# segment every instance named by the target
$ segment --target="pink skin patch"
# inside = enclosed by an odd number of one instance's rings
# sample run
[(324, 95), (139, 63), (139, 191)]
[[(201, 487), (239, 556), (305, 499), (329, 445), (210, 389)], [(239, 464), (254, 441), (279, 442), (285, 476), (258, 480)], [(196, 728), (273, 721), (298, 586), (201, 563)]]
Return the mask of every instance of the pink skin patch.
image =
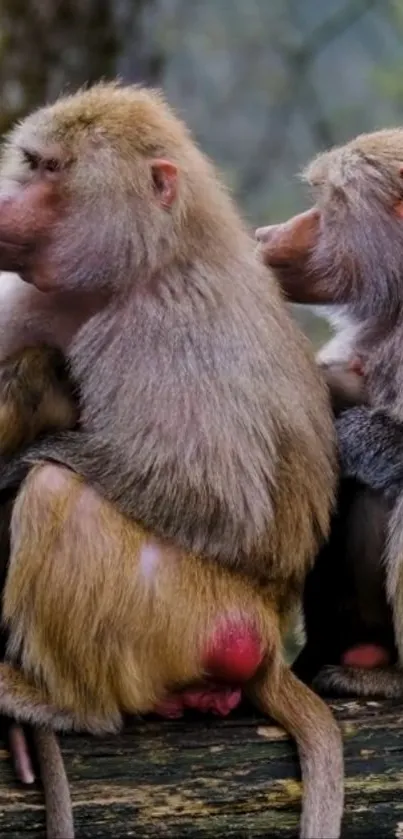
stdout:
[(161, 556), (159, 548), (151, 543), (147, 543), (141, 548), (139, 562), (141, 574), (147, 582), (151, 582), (155, 577), (157, 571)]
[(223, 618), (216, 627), (203, 655), (203, 665), (208, 675), (206, 681), (200, 685), (190, 687), (169, 696), (157, 706), (154, 712), (165, 718), (174, 719), (183, 716), (186, 709), (192, 709), (204, 713), (212, 713), (219, 716), (226, 716), (241, 703), (242, 695), (241, 684), (246, 682), (254, 676), (263, 659), (263, 652), (260, 637), (252, 625), (240, 618), (234, 619)]
[(361, 668), (366, 669), (373, 669), (379, 667), (384, 667), (390, 664), (391, 658), (387, 649), (379, 645), (373, 644), (361, 644), (351, 648), (344, 653), (341, 658), (341, 662), (344, 666)]
[(12, 722), (8, 732), (10, 752), (13, 760), (14, 766), (18, 780), (25, 784), (33, 784), (35, 779), (28, 746), (24, 732), (22, 727)]
[(254, 627), (248, 622), (240, 618), (224, 619), (219, 622), (206, 649), (203, 659), (203, 665), (209, 676), (221, 682), (227, 682), (233, 684), (243, 683), (251, 679), (255, 674), (263, 659), (263, 652), (260, 638)]
[(364, 376), (364, 369), (363, 362), (360, 357), (355, 357), (349, 362), (348, 367), (348, 369), (353, 372), (360, 376)]
[(241, 703), (242, 695), (241, 689), (230, 688), (230, 687), (225, 688), (221, 685), (206, 682), (198, 686), (186, 689), (179, 693), (170, 695), (161, 703), (155, 708), (155, 713), (167, 719), (176, 719), (182, 717), (186, 709), (190, 709), (198, 711), (202, 713), (212, 713), (218, 716), (226, 716)]

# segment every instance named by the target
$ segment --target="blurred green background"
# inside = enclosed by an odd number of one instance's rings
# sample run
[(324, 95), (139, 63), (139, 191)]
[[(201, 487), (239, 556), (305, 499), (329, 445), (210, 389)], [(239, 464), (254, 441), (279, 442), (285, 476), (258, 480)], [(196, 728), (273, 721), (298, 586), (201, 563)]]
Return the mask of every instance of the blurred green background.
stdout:
[[(163, 87), (170, 101), (190, 125), (204, 149), (217, 161), (252, 227), (283, 219), (306, 206), (308, 199), (297, 172), (319, 149), (344, 141), (356, 133), (403, 122), (403, 0), (0, 0), (0, 74), (1, 94), (0, 133), (32, 107), (53, 99), (58, 93), (98, 79), (119, 76), (128, 81), (143, 81)], [(296, 315), (317, 346), (328, 333), (322, 321), (299, 308)]]

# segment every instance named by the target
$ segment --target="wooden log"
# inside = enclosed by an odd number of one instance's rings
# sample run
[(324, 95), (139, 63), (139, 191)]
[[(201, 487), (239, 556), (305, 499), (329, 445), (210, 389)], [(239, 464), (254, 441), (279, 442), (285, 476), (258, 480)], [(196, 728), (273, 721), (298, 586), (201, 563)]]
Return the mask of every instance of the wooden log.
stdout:
[[(296, 836), (300, 809), (300, 776), (295, 747), (283, 731), (264, 718), (249, 713), (222, 720), (195, 716), (179, 721), (148, 721), (129, 725), (122, 735), (110, 737), (63, 736), (62, 746), (71, 788), (78, 839), (118, 839), (122, 837), (189, 839), (241, 839)], [(331, 702), (343, 729), (346, 767), (346, 806), (343, 835), (347, 839), (385, 837), (403, 838), (403, 703), (366, 701)], [(15, 783), (7, 751), (0, 752), (0, 836), (4, 839), (44, 836), (44, 816), (42, 792), (39, 785), (24, 788)]]

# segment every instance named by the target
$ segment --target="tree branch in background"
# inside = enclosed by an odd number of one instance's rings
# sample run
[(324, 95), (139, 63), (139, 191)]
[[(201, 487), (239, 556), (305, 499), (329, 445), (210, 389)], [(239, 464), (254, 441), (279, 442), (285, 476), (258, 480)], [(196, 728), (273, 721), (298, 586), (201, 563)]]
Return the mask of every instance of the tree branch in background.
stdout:
[[(153, 54), (150, 43), (147, 54), (143, 46), (142, 22), (145, 11), (154, 4), (154, 0), (0, 0), (0, 83), (2, 91), (2, 105), (0, 117), (0, 134), (7, 130), (11, 124), (29, 110), (46, 101), (54, 99), (60, 91), (90, 83), (102, 78), (112, 78), (127, 70), (132, 79), (155, 82), (162, 66), (163, 57), (160, 52)], [(131, 63), (126, 59), (130, 54), (143, 58)], [(127, 66), (121, 64), (125, 56)]]
[(303, 42), (298, 44), (280, 43), (277, 49), (286, 64), (286, 92), (282, 101), (267, 111), (267, 130), (263, 131), (250, 159), (250, 164), (245, 168), (238, 187), (238, 192), (241, 199), (258, 189), (261, 182), (262, 160), (268, 161), (278, 159), (283, 155), (291, 120), (296, 108), (303, 98), (308, 104), (313, 118), (310, 126), (315, 135), (318, 149), (333, 144), (332, 132), (330, 125), (321, 111), (320, 102), (313, 87), (309, 82), (308, 73), (312, 64), (320, 53), (333, 41), (339, 37), (370, 10), (383, 5), (384, 0), (350, 0), (343, 7), (335, 12), (318, 25), (310, 35), (304, 37)]

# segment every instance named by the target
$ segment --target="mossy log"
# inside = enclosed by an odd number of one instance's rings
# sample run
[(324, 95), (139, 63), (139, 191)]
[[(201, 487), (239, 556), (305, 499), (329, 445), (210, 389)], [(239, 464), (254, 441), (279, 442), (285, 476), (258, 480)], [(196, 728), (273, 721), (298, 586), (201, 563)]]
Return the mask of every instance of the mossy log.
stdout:
[[(174, 722), (152, 720), (129, 725), (121, 735), (112, 737), (63, 736), (61, 742), (72, 793), (77, 839), (117, 839), (121, 837), (188, 839), (251, 839), (255, 837), (292, 837), (297, 835), (301, 791), (299, 767), (295, 747), (282, 730), (266, 719), (248, 712), (223, 720), (194, 716)], [(403, 703), (366, 701), (331, 702), (343, 731), (346, 768), (346, 805), (342, 836), (349, 839), (365, 837), (393, 837), (403, 839)], [(44, 814), (41, 785), (25, 788), (15, 782), (7, 751), (0, 751), (0, 836), (4, 839), (44, 836)]]

